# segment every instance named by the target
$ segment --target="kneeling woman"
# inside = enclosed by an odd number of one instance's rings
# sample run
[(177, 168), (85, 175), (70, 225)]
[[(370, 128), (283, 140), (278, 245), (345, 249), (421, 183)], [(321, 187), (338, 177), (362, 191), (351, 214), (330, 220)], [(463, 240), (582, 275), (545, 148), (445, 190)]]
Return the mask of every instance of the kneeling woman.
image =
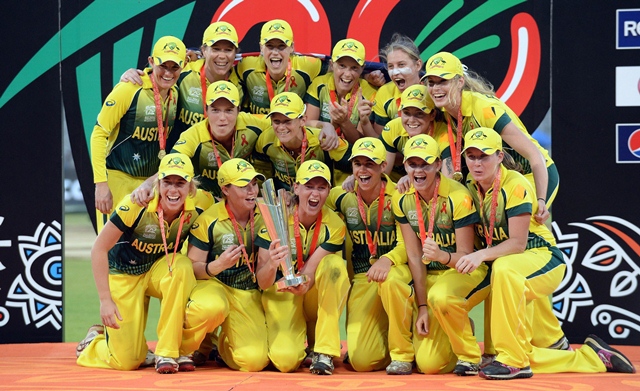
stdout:
[(452, 372), (461, 376), (477, 374), (481, 353), (473, 333), (468, 314), (471, 309), (485, 299), (489, 292), (487, 272), (488, 267), (482, 263), (462, 270), (458, 260), (464, 255), (473, 252), (474, 226), (479, 219), (468, 190), (455, 180), (446, 177), (440, 173), (441, 164), (439, 147), (434, 139), (426, 135), (417, 135), (408, 140), (403, 151), (406, 170), (412, 185), (407, 193), (395, 192), (392, 199), (393, 208), (396, 219), (400, 224), (408, 256), (416, 294), (417, 312), (416, 329), (414, 333), (415, 358), (419, 371), (425, 373), (441, 373)]
[(268, 364), (267, 349), (267, 333), (261, 299), (254, 273), (256, 250), (253, 243), (262, 220), (256, 207), (256, 199), (258, 195), (258, 179), (264, 180), (263, 176), (255, 171), (252, 165), (243, 159), (235, 158), (223, 163), (218, 172), (218, 180), (224, 199), (199, 216), (189, 238), (189, 255), (198, 283), (191, 293), (187, 307), (181, 355), (191, 356), (207, 335), (221, 326), (218, 342), (218, 349), (223, 360), (230, 368), (243, 371), (260, 371)]
[(79, 366), (128, 370), (137, 369), (145, 359), (147, 348), (144, 332), (147, 314), (145, 302), (147, 295), (161, 299), (157, 332), (158, 340), (156, 347), (156, 371), (160, 373), (174, 373), (178, 371), (179, 351), (181, 341), (184, 310), (189, 294), (196, 283), (189, 258), (180, 253), (180, 249), (197, 217), (213, 203), (212, 195), (196, 189), (192, 164), (187, 156), (180, 154), (168, 154), (161, 161), (155, 187), (155, 195), (147, 207), (137, 206), (127, 197), (120, 203), (97, 238), (91, 252), (93, 272), (100, 300), (100, 313), (103, 326), (93, 326), (77, 348)]
[(345, 225), (338, 215), (324, 205), (330, 190), (331, 175), (328, 167), (320, 161), (308, 160), (301, 164), (298, 170), (294, 187), (297, 202), (288, 220), (291, 248), (291, 258), (297, 272), (307, 276), (307, 282), (295, 287), (288, 287), (279, 292), (275, 281), (283, 276), (278, 267), (289, 251), (289, 247), (270, 237), (266, 229), (261, 229), (257, 243), (260, 248), (259, 253), (257, 275), (259, 285), (264, 290), (262, 298), (267, 323), (269, 347), (269, 357), (277, 369), (283, 372), (290, 372), (298, 368), (305, 356), (305, 335), (311, 349), (315, 352), (310, 369), (313, 374), (331, 375), (334, 369), (333, 358), (341, 355), (339, 318), (345, 306), (349, 283), (345, 260), (335, 253), (341, 251), (346, 233)]

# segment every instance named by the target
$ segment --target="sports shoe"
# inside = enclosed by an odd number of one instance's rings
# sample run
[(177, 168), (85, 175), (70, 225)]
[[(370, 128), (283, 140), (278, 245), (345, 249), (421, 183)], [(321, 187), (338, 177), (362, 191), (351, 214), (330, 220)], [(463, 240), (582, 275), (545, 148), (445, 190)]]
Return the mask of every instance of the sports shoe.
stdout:
[(319, 375), (331, 375), (334, 369), (333, 358), (328, 355), (320, 353), (316, 353), (314, 356), (313, 361), (310, 367), (311, 373)]
[(461, 360), (458, 360), (456, 365), (453, 371), (453, 373), (459, 376), (474, 376), (478, 374), (479, 366), (473, 363)]
[(148, 349), (144, 362), (139, 366), (142, 367), (150, 367), (155, 365), (155, 356), (154, 352), (149, 349)]
[(192, 355), (192, 359), (193, 361), (195, 366), (201, 366), (205, 364), (207, 360), (207, 356), (201, 352), (199, 351), (195, 351)]
[(564, 334), (560, 339), (553, 344), (548, 347), (548, 349), (562, 350), (573, 351), (568, 340)]
[(613, 348), (597, 336), (591, 334), (586, 339), (584, 343), (594, 350), (598, 355), (600, 359), (605, 365), (607, 372), (630, 373), (635, 373), (636, 369), (627, 357), (619, 351)]
[(76, 348), (76, 356), (79, 357), (83, 350), (99, 335), (104, 333), (104, 326), (100, 324), (95, 324), (90, 327), (84, 339), (79, 342)]
[(496, 355), (490, 354), (483, 354), (481, 358), (481, 364), (480, 362), (479, 367), (480, 369), (484, 368), (489, 365), (495, 361)]
[(479, 377), (490, 380), (507, 380), (519, 378), (529, 378), (533, 376), (530, 366), (523, 368), (518, 368), (506, 365), (501, 363), (497, 361), (493, 361), (493, 362), (479, 371)]
[(155, 363), (155, 368), (157, 373), (162, 374), (173, 374), (178, 372), (179, 368), (178, 364), (173, 358), (169, 357), (156, 356)]
[(176, 361), (178, 365), (178, 371), (181, 372), (185, 372), (194, 371), (195, 369), (195, 364), (193, 358), (192, 360), (193, 355), (188, 355), (190, 356), (179, 356), (177, 360)]
[(386, 373), (389, 375), (412, 375), (413, 362), (408, 362), (393, 360), (386, 368)]
[(306, 367), (310, 367), (313, 362), (315, 359), (316, 353), (311, 350), (307, 350), (307, 354), (305, 358), (301, 364), (301, 366)]

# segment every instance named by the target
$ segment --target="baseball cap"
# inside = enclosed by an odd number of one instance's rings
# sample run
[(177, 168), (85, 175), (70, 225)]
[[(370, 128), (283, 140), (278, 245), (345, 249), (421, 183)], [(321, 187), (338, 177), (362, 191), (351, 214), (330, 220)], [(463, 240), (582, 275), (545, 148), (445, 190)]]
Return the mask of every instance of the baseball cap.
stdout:
[(404, 90), (401, 96), (400, 109), (401, 110), (408, 107), (415, 107), (421, 110), (427, 114), (431, 112), (435, 105), (433, 103), (429, 94), (426, 86), (420, 84), (416, 84), (409, 87)]
[(502, 137), (494, 130), (489, 128), (481, 127), (470, 130), (464, 135), (464, 147), (463, 152), (470, 148), (476, 148), (488, 155), (494, 154), (497, 151), (502, 151)]
[(218, 21), (220, 22), (215, 22), (208, 26), (203, 35), (203, 45), (211, 46), (217, 42), (221, 40), (225, 40), (231, 42), (238, 49), (238, 36), (235, 28), (229, 23), (222, 21)]
[(161, 179), (171, 175), (176, 175), (181, 177), (190, 183), (194, 176), (194, 169), (191, 160), (187, 155), (180, 153), (171, 153), (164, 156), (160, 163), (158, 173), (158, 178)]
[(284, 92), (277, 95), (271, 100), (270, 107), (270, 111), (267, 116), (267, 118), (276, 113), (282, 114), (291, 119), (300, 118), (305, 112), (306, 108), (301, 98), (296, 93), (290, 92)]
[(182, 41), (178, 38), (173, 36), (163, 36), (155, 43), (152, 54), (155, 65), (159, 65), (172, 60), (182, 68), (185, 64), (186, 52), (186, 47)]
[(426, 72), (424, 78), (428, 76), (437, 76), (448, 80), (457, 75), (462, 76), (463, 74), (463, 65), (457, 57), (448, 52), (441, 52), (430, 57), (426, 63), (425, 68)]
[(334, 62), (338, 60), (343, 57), (350, 57), (354, 59), (360, 66), (363, 66), (365, 61), (365, 48), (363, 44), (357, 40), (347, 38), (349, 39), (344, 39), (337, 42), (333, 49), (332, 54), (332, 59)]
[(296, 176), (296, 183), (304, 184), (316, 177), (320, 177), (325, 179), (330, 185), (331, 181), (331, 174), (328, 166), (322, 162), (318, 160), (309, 160), (302, 163), (298, 169)]
[(227, 81), (222, 80), (213, 83), (209, 85), (207, 89), (206, 96), (206, 104), (209, 105), (213, 104), (217, 99), (223, 98), (228, 100), (235, 106), (239, 106), (239, 93), (237, 88), (234, 84)]
[(243, 187), (249, 184), (255, 177), (259, 177), (261, 180), (265, 180), (265, 176), (255, 171), (254, 167), (248, 162), (239, 158), (234, 158), (224, 162), (220, 167), (217, 174), (218, 183), (221, 187), (230, 184), (240, 187)]
[(378, 165), (386, 161), (386, 150), (381, 140), (377, 138), (369, 137), (364, 137), (357, 140), (354, 144), (352, 149), (352, 153), (349, 159), (350, 160), (358, 156), (363, 156), (368, 158), (374, 161)]
[(440, 157), (440, 150), (436, 140), (427, 135), (421, 134), (410, 138), (405, 145), (403, 151), (404, 161), (412, 157), (418, 157), (422, 159), (428, 164), (432, 164), (436, 159)]
[(291, 46), (293, 43), (293, 32), (289, 23), (283, 20), (279, 19), (275, 19), (267, 22), (262, 26), (261, 30), (260, 41), (259, 43), (263, 45), (269, 41), (273, 39), (278, 39), (284, 42), (287, 46)]

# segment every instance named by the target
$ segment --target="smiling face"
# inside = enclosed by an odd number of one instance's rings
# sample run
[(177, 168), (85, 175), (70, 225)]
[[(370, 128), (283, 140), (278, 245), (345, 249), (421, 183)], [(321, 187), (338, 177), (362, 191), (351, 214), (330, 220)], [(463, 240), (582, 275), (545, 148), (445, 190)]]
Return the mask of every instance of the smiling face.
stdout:
[(321, 212), (329, 193), (330, 189), (330, 185), (323, 177), (314, 177), (304, 184), (296, 183), (294, 185), (294, 193), (298, 196), (300, 213), (309, 216), (316, 216)]
[(274, 113), (269, 117), (271, 118), (272, 126), (280, 142), (286, 146), (290, 146), (297, 147), (297, 145), (292, 145), (302, 140), (303, 129), (302, 128), (305, 123), (305, 117), (292, 119), (289, 118), (283, 114), (279, 113)]
[(186, 199), (191, 188), (191, 184), (183, 178), (177, 175), (169, 175), (159, 181), (158, 189), (160, 197), (160, 203), (165, 213), (170, 214), (182, 211)]
[(433, 186), (436, 176), (440, 170), (441, 166), (441, 161), (439, 158), (431, 164), (429, 164), (423, 159), (415, 156), (407, 159), (404, 164), (407, 173), (415, 189), (425, 198), (429, 198), (433, 195), (428, 194), (428, 190)]
[(421, 110), (415, 107), (406, 107), (401, 110), (401, 121), (404, 128), (406, 130), (410, 137), (420, 134), (427, 134), (431, 122), (435, 116), (435, 110), (428, 114)]
[(429, 93), (434, 103), (437, 108), (444, 108), (450, 111), (457, 102), (460, 102), (460, 96), (464, 82), (463, 77), (456, 76), (451, 79), (446, 79), (436, 76), (428, 76), (427, 81), (427, 85)]
[(377, 164), (370, 158), (363, 156), (356, 156), (351, 160), (352, 164), (353, 175), (358, 183), (358, 185), (363, 192), (368, 192), (376, 189), (381, 182), (382, 174), (387, 164), (385, 161), (380, 164)]
[(422, 64), (420, 60), (415, 60), (402, 50), (394, 50), (387, 55), (387, 68), (390, 78), (396, 85), (401, 92), (405, 90), (408, 87), (415, 84), (419, 84), (420, 80), (419, 74)]
[(257, 178), (253, 178), (250, 183), (245, 186), (241, 187), (231, 184), (222, 187), (221, 189), (226, 199), (227, 204), (228, 204), (236, 217), (240, 219), (244, 217), (248, 217), (249, 212), (255, 209), (257, 196), (258, 196), (258, 187)]
[(279, 80), (284, 76), (290, 56), (293, 51), (293, 46), (287, 46), (282, 40), (276, 39), (271, 39), (263, 45), (261, 45), (261, 54), (262, 54), (267, 68), (271, 77), (275, 80)]
[(156, 82), (160, 91), (165, 90), (163, 91), (169, 90), (177, 81), (180, 75), (182, 68), (178, 64), (173, 61), (166, 61), (159, 65), (154, 65), (153, 57), (149, 57), (148, 62), (152, 66), (153, 72), (152, 77), (155, 77)]
[(232, 104), (229, 100), (220, 97), (207, 107), (207, 112), (209, 124), (212, 132), (218, 141), (224, 140), (231, 136), (235, 130), (237, 115), (238, 117), (238, 108)]
[(212, 82), (220, 80), (225, 80), (233, 66), (237, 49), (232, 43), (226, 40), (219, 40), (211, 46), (203, 45), (202, 52), (205, 59), (205, 65), (209, 73), (214, 76), (214, 80), (208, 80)]
[(355, 84), (359, 82), (360, 75), (362, 74), (364, 67), (360, 66), (352, 57), (342, 57), (332, 64), (332, 68), (334, 76), (334, 81), (337, 93), (343, 96), (345, 95), (354, 88)]

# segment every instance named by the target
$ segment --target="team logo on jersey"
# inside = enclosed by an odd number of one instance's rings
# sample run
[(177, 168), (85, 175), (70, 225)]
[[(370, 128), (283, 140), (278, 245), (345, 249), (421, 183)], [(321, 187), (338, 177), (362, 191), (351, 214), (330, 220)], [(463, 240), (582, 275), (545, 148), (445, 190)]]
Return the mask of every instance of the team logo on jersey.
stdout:
[(254, 86), (252, 90), (253, 101), (257, 102), (264, 103), (265, 87), (259, 86)]
[(223, 234), (221, 240), (223, 245), (230, 245), (235, 244), (234, 238), (234, 234), (230, 233), (228, 234)]
[(285, 161), (280, 159), (277, 159), (274, 164), (276, 168), (278, 170), (283, 172), (287, 170), (287, 165)]
[(113, 106), (117, 103), (116, 102), (115, 100), (107, 100), (109, 101), (105, 102), (105, 105), (109, 107)]
[(183, 139), (179, 139), (174, 145), (174, 146), (177, 145), (182, 145), (186, 144), (186, 140)]
[(127, 205), (123, 205), (119, 207), (119, 210), (126, 212), (130, 210), (130, 209)]
[[(215, 153), (214, 154), (213, 150), (207, 154), (208, 164), (209, 167), (216, 167), (217, 165), (217, 161)], [(214, 147), (215, 149), (215, 146)]]
[(190, 229), (193, 230), (195, 230), (199, 228), (199, 225), (196, 221), (191, 227)]
[(407, 214), (408, 219), (411, 221), (417, 221), (417, 211), (413, 210), (412, 210), (407, 213)]
[(150, 105), (145, 107), (145, 115), (153, 115), (155, 118), (156, 109), (154, 105)]
[(347, 207), (346, 213), (347, 217), (356, 217), (358, 216), (358, 212), (357, 208), (353, 207), (349, 207), (348, 209)]
[(143, 237), (149, 239), (155, 239), (157, 235), (157, 230), (158, 226), (150, 224), (149, 224), (145, 226), (144, 231)]

